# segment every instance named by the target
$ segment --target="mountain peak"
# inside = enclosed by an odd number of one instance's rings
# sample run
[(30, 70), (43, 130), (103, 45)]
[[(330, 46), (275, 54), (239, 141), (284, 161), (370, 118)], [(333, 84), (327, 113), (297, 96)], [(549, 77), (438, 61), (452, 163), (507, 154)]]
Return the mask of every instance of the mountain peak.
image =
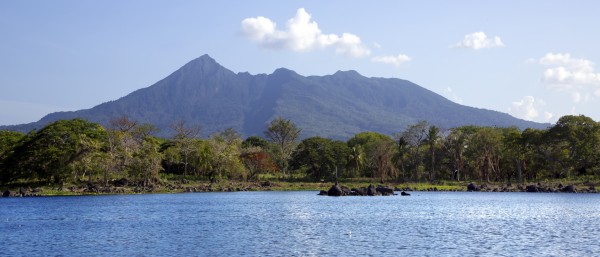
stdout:
[(216, 60), (211, 57), (207, 54), (205, 54), (189, 62), (188, 64), (194, 64), (204, 66), (212, 66), (217, 65), (221, 66), (216, 62)]
[(186, 73), (193, 73), (201, 75), (206, 76), (220, 72), (229, 71), (224, 67), (218, 63), (211, 57), (207, 54), (203, 55), (190, 61), (178, 70), (178, 71)]
[(370, 131), (386, 134), (396, 133), (401, 129), (422, 120), (439, 127), (450, 128), (465, 125), (490, 126), (509, 126), (542, 128), (546, 125), (516, 119), (507, 114), (459, 105), (408, 81), (397, 79), (384, 80), (377, 78), (367, 78), (354, 71), (339, 71), (332, 75), (305, 77), (289, 69), (279, 68), (269, 75), (252, 75), (248, 73), (234, 73), (221, 65), (208, 55), (202, 55), (153, 85), (136, 91), (117, 100), (105, 103), (89, 109), (72, 112), (53, 113), (36, 123), (1, 128), (27, 132), (33, 129), (40, 129), (52, 121), (63, 119), (82, 118), (107, 125), (111, 119), (127, 115), (133, 120), (153, 124), (162, 130), (161, 136), (170, 137), (172, 122), (183, 121), (202, 125), (204, 133), (209, 134), (232, 127), (244, 135), (262, 135), (266, 124), (275, 117), (281, 116), (294, 121), (303, 131), (303, 137), (317, 136), (346, 139), (359, 132)]
[(292, 75), (299, 75), (294, 71), (286, 68), (282, 68), (284, 67), (276, 69), (273, 73), (273, 75), (285, 75), (283, 74)]
[(344, 77), (364, 77), (361, 74), (354, 70), (342, 71), (340, 70), (335, 73), (332, 75), (339, 77), (343, 76)]

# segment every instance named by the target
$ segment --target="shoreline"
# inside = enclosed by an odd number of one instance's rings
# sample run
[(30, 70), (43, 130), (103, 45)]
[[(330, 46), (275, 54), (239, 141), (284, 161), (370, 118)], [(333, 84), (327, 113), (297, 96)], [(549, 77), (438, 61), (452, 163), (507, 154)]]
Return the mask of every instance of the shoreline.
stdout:
[[(145, 186), (140, 183), (131, 182), (122, 180), (113, 181), (107, 186), (86, 182), (65, 186), (61, 189), (48, 186), (35, 187), (27, 186), (0, 186), (4, 197), (66, 196), (109, 195), (144, 194), (206, 192), (231, 192), (254, 191), (327, 191), (335, 184), (331, 182), (301, 182), (269, 181), (255, 182), (233, 181), (214, 183), (206, 181), (189, 181), (185, 179), (173, 181), (167, 181)], [(432, 184), (426, 183), (397, 183), (343, 182), (339, 185), (348, 188), (365, 188), (371, 185), (389, 188), (394, 191), (419, 192), (514, 192), (566, 193), (599, 193), (596, 189), (596, 183), (586, 182), (564, 183), (558, 182), (514, 184), (478, 184), (471, 182), (460, 182)]]

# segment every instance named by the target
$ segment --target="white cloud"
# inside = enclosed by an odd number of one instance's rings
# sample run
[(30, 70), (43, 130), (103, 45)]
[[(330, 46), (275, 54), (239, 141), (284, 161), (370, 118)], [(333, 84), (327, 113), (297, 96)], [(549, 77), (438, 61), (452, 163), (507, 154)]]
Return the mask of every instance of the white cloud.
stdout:
[(382, 47), (382, 45), (377, 42), (373, 42), (373, 46), (376, 48), (381, 49)]
[(465, 35), (463, 40), (455, 45), (457, 46), (455, 47), (470, 48), (476, 50), (488, 48), (504, 47), (505, 46), (502, 41), (500, 37), (496, 36), (492, 38), (488, 38), (484, 32), (480, 31)]
[(547, 67), (542, 76), (542, 82), (552, 89), (568, 92), (571, 96), (573, 102), (578, 103), (589, 100), (593, 95), (600, 96), (600, 74), (595, 70), (593, 61), (584, 59), (574, 58), (568, 53), (548, 53), (538, 60), (540, 64)]
[(297, 10), (295, 17), (288, 20), (284, 30), (278, 30), (276, 23), (267, 18), (261, 16), (253, 18), (247, 18), (241, 21), (241, 30), (242, 34), (249, 39), (257, 42), (262, 47), (269, 49), (288, 49), (293, 51), (304, 52), (331, 47), (334, 47), (336, 53), (352, 57), (364, 57), (370, 55), (370, 49), (363, 44), (358, 36), (350, 33), (344, 33), (340, 36), (335, 34), (323, 34), (316, 22), (311, 20), (311, 16), (303, 7)]
[(396, 66), (399, 66), (404, 63), (411, 61), (411, 58), (406, 55), (400, 54), (396, 56), (389, 55), (381, 56), (376, 56), (371, 59), (372, 62), (382, 63), (389, 64)]
[[(511, 107), (508, 108), (509, 113), (511, 115), (525, 120), (543, 122), (550, 122), (554, 115), (553, 113), (546, 111), (541, 110), (546, 106), (546, 102), (541, 99), (536, 100), (533, 96), (524, 96), (521, 100), (517, 101), (511, 103)], [(540, 113), (544, 114), (540, 118)]]
[(509, 109), (509, 113), (514, 116), (523, 119), (528, 120), (532, 120), (537, 117), (538, 117), (539, 113), (535, 106), (535, 100), (533, 96), (525, 96), (524, 98), (519, 101), (513, 102), (512, 103), (510, 108)]

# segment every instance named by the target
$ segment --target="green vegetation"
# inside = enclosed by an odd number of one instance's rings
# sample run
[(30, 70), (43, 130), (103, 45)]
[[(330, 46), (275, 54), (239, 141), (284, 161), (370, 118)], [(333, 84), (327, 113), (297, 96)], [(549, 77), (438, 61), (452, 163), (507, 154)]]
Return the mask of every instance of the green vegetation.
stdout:
[[(467, 126), (444, 130), (423, 122), (412, 125), (392, 137), (374, 132), (360, 132), (346, 142), (318, 137), (298, 139), (300, 129), (290, 120), (277, 118), (268, 125), (265, 132), (266, 139), (254, 136), (243, 139), (234, 129), (228, 129), (215, 133), (204, 139), (200, 139), (200, 126), (188, 126), (182, 121), (172, 125), (174, 138), (164, 139), (152, 135), (158, 130), (150, 124), (140, 124), (125, 117), (112, 120), (106, 128), (94, 123), (79, 119), (56, 121), (38, 131), (32, 131), (26, 134), (0, 130), (0, 184), (6, 188), (31, 187), (47, 187), (45, 194), (69, 194), (75, 191), (92, 193), (122, 193), (235, 190), (290, 190), (323, 189), (336, 180), (350, 187), (360, 187), (370, 183), (392, 184), (399, 188), (449, 190), (462, 190), (469, 181), (491, 185), (558, 182), (566, 184), (578, 183), (593, 186), (600, 178), (600, 123), (584, 116), (564, 116), (553, 126), (545, 130)], [(102, 188), (127, 186), (136, 188), (131, 190), (111, 191)], [(78, 191), (72, 187), (85, 188)]]

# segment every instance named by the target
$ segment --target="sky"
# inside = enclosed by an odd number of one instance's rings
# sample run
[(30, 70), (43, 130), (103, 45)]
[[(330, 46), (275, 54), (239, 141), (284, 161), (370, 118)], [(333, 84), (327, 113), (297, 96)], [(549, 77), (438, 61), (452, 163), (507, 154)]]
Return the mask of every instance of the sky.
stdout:
[(305, 76), (332, 74), (339, 70), (354, 70), (367, 77), (398, 78), (408, 80), (460, 104), (504, 112), (526, 120), (555, 123), (561, 116), (582, 114), (600, 121), (600, 66), (600, 36), (598, 32), (600, 1), (523, 1), (515, 0), (493, 1), (274, 1), (212, 1), (92, 0), (14, 1), (0, 1), (0, 126), (33, 122), (52, 112), (86, 109), (124, 96), (138, 89), (150, 86), (199, 56), (207, 54), (231, 71), (269, 74), (278, 68), (285, 67)]

